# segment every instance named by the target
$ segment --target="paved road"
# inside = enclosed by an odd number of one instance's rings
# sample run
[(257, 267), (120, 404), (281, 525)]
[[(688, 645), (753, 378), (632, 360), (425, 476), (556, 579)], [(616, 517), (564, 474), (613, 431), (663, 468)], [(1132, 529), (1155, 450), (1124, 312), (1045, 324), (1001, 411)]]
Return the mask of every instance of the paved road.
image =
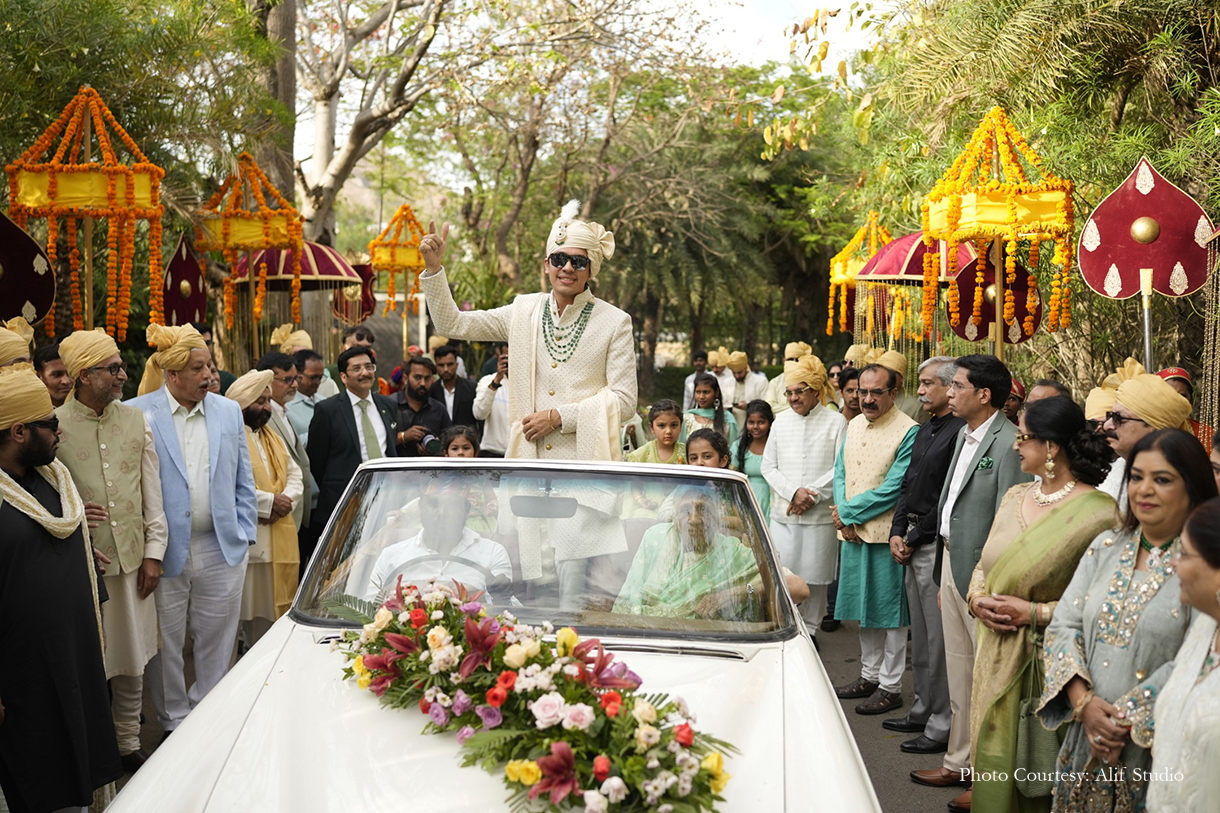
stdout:
[[(900, 743), (914, 736), (892, 732), (882, 728), (882, 719), (904, 716), (912, 701), (912, 674), (908, 664), (903, 683), (903, 708), (888, 715), (866, 716), (855, 714), (854, 709), (859, 700), (842, 701), (844, 711), (868, 770), (883, 810), (887, 813), (944, 813), (950, 800), (956, 797), (964, 788), (931, 788), (915, 784), (908, 779), (910, 771), (939, 767), (943, 755), (907, 755), (900, 750)], [(835, 685), (844, 685), (859, 677), (859, 644), (856, 625), (850, 622), (834, 633), (818, 632), (822, 659), (829, 676)]]

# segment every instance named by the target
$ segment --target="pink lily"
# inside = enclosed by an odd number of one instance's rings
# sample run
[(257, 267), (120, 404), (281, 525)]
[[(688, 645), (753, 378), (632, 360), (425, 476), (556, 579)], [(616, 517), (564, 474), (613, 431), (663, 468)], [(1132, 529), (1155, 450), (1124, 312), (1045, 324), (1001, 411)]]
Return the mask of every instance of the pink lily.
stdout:
[(463, 680), (467, 679), (480, 664), (490, 670), (492, 653), (500, 639), (501, 633), (497, 630), (493, 630), (494, 619), (489, 617), (478, 623), (470, 616), (465, 617), (465, 633), (469, 650), (459, 666), (459, 673)]
[(579, 787), (577, 778), (574, 771), (574, 755), (568, 743), (561, 741), (551, 743), (551, 755), (538, 758), (536, 762), (543, 774), (543, 779), (530, 788), (529, 795), (531, 800), (546, 792), (550, 792), (550, 803), (557, 806), (570, 794), (580, 796), (584, 793)]
[[(638, 675), (627, 668), (624, 662), (614, 663), (614, 656), (606, 652), (603, 645), (596, 639), (589, 639), (578, 644), (573, 651), (573, 658), (580, 662), (581, 679), (592, 688), (619, 689), (637, 689), (643, 682)], [(595, 646), (597, 650), (596, 656), (590, 656), (590, 652)]]

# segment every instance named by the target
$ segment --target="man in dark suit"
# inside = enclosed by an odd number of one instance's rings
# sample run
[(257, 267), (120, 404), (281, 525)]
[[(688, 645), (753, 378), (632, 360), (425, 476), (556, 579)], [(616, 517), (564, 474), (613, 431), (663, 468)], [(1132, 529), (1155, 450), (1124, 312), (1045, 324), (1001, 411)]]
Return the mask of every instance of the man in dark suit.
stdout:
[(392, 399), (372, 392), (377, 377), (375, 359), (370, 348), (355, 346), (340, 353), (336, 365), (345, 391), (317, 404), (310, 425), (307, 448), (312, 473), (319, 487), (319, 500), (312, 516), (312, 528), (322, 530), (359, 465), (371, 459), (396, 455), (395, 445), (398, 423), (397, 405)]
[[(976, 620), (969, 615), (965, 595), (1003, 497), (1012, 486), (1030, 479), (1022, 470), (1014, 448), (1016, 428), (1000, 411), (1012, 388), (1011, 374), (1002, 362), (990, 355), (969, 355), (958, 358), (949, 396), (951, 412), (966, 422), (957, 437), (937, 508), (938, 559), (934, 573), (939, 575), (943, 635), (952, 720), (947, 751), (941, 769), (911, 772), (913, 781), (937, 787), (968, 783), (967, 767), (971, 766), (969, 721), (976, 640)], [(969, 790), (949, 803), (951, 810), (970, 810)]]
[(459, 376), (457, 372), (457, 350), (451, 345), (445, 345), (438, 348), (434, 355), (438, 378), (431, 386), (430, 396), (444, 405), (451, 424), (472, 427), (481, 432), (481, 423), (473, 415), (473, 405), (477, 390), (477, 384), (468, 378)]

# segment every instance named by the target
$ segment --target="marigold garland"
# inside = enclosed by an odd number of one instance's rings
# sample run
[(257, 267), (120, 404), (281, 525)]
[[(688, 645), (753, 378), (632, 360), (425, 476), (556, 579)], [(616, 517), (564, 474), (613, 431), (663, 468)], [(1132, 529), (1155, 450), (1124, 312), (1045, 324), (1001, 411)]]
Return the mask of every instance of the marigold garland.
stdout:
[[(200, 256), (201, 269), (205, 261), (202, 255), (208, 251), (220, 251), (230, 266), (230, 273), (223, 284), (227, 326), (232, 329), (235, 323), (236, 285), (233, 276), (239, 253), (275, 249), (291, 251), (293, 276), (291, 299), (292, 320), (294, 325), (300, 324), (301, 259), (303, 252), (303, 221), (297, 209), (274, 187), (249, 153), (243, 152), (238, 157), (238, 170), (224, 180), (221, 186), (202, 208), (196, 231), (195, 247)], [(233, 224), (241, 222), (260, 223), (259, 238), (243, 239), (234, 235)], [(251, 305), (255, 323), (262, 317), (262, 304), (257, 292)], [(273, 223), (282, 219), (285, 237), (281, 238), (274, 234)], [(246, 209), (244, 197), (248, 190), (254, 201), (254, 209)], [(219, 237), (212, 228), (204, 228), (205, 224), (219, 222)], [(250, 267), (247, 274), (256, 273)]]
[(69, 249), (70, 291), (73, 307), (73, 331), (79, 331), (84, 329), (81, 294), (80, 275), (80, 253), (78, 241), (77, 222), (76, 217), (68, 216), (67, 221), (67, 230)]
[[(56, 274), (58, 270), (58, 215), (53, 215), (47, 218), (48, 235), (47, 250), (47, 256), (52, 273)], [(49, 338), (55, 338), (55, 300), (53, 296), (44, 324), (44, 328)]]
[[(424, 231), (409, 205), (402, 204), (378, 236), (368, 244), (371, 266), (375, 272), (387, 271), (388, 275), (387, 300), (382, 316), (396, 311), (396, 273), (404, 273), (404, 293), (406, 289), (406, 275), (414, 271), (414, 280), (404, 302), (404, 319), (406, 314), (408, 300), (412, 313), (418, 313), (418, 302), (416, 295), (420, 292), (419, 277), (425, 267), (418, 250)], [(405, 228), (406, 236), (402, 236)]]
[[(1009, 287), (1003, 302), (1004, 321), (1010, 325), (1015, 318), (1015, 298), (1009, 293), (1016, 278), (1016, 254), (1021, 240), (1054, 240), (1056, 245), (1055, 261), (1060, 267), (1052, 272), (1052, 286), (1057, 282), (1065, 290), (1074, 228), (1072, 200), (1073, 184), (1048, 172), (1036, 154), (998, 106), (989, 111), (972, 135), (966, 148), (957, 156), (949, 170), (940, 178), (924, 203), (923, 220), (926, 246), (936, 239), (945, 240), (949, 257), (954, 257), (957, 244), (966, 240), (1004, 240), (1007, 244), (1004, 273)], [(1070, 324), (1069, 297), (1053, 295), (1048, 329), (1054, 331)], [(999, 198), (1005, 202), (1004, 222), (988, 219), (985, 209), (975, 210), (974, 205), (994, 204)], [(934, 292), (936, 281), (925, 263), (925, 299)], [(1042, 177), (1037, 183), (1031, 181), (1022, 165), (1021, 158)], [(971, 196), (971, 214), (963, 220), (963, 198)], [(925, 329), (930, 329), (934, 311), (925, 304)], [(955, 319), (957, 302), (950, 297), (950, 321)], [(1017, 201), (1027, 201), (1024, 215), (1019, 217)], [(976, 294), (974, 321), (982, 319)], [(1028, 333), (1032, 333), (1033, 321), (1027, 317), (1025, 324)], [(1032, 291), (1026, 301), (1036, 302), (1036, 292)], [(993, 162), (999, 162), (999, 172), (993, 171)], [(1052, 213), (1039, 213), (1054, 205)]]
[[(852, 260), (858, 261), (871, 259), (879, 249), (892, 241), (891, 233), (879, 223), (879, 214), (875, 211), (870, 211), (865, 222), (842, 249), (830, 259), (827, 335), (833, 335), (834, 310), (837, 298), (840, 306), (840, 331), (847, 332), (847, 306), (849, 290), (855, 287), (855, 272), (848, 269)], [(860, 251), (866, 239), (868, 244), (867, 254)]]
[(971, 321), (976, 326), (982, 326), (982, 307), (984, 300), (985, 275), (987, 252), (989, 247), (986, 241), (981, 240), (976, 242), (975, 287), (973, 300)]
[[(135, 221), (142, 219), (157, 224), (155, 235), (160, 236), (160, 221), (164, 211), (159, 196), (164, 170), (148, 161), (94, 89), (84, 85), (55, 120), (17, 160), (6, 167), (10, 190), (10, 216), (24, 230), (30, 216), (48, 218), (48, 255), (55, 267), (58, 226), (50, 227), (51, 221), (67, 217), (70, 246), (69, 260), (73, 275), (73, 325), (82, 328), (80, 270), (74, 218), (92, 218), (108, 220), (108, 291), (106, 324), (109, 332), (124, 338), (129, 314), (131, 261), (134, 256)], [(70, 205), (60, 202), (61, 180), (78, 175), (101, 175), (106, 177), (106, 199), (91, 199), (79, 184), (73, 184), (73, 196), (85, 195), (85, 201)], [(97, 160), (80, 161), (87, 115), (100, 150)], [(110, 132), (135, 161), (130, 166), (119, 163)], [(136, 200), (137, 178), (148, 183), (147, 199)], [(43, 198), (36, 182), (45, 176), (47, 204), (33, 203)], [(54, 336), (54, 303), (46, 321), (47, 335)], [(152, 244), (149, 257), (159, 256), (160, 245)], [(117, 189), (120, 178), (125, 191), (121, 202)], [(122, 315), (114, 311), (127, 302)]]
[(256, 323), (261, 320), (264, 306), (267, 288), (267, 266), (265, 262), (259, 262), (258, 277), (253, 305), (253, 318)]

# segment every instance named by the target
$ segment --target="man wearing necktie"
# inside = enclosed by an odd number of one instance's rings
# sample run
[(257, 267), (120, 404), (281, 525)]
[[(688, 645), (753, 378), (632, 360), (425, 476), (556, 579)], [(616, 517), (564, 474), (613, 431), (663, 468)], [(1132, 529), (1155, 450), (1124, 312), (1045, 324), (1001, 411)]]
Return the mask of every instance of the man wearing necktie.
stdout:
[(319, 488), (318, 504), (311, 517), (311, 527), (318, 531), (322, 530), (360, 464), (369, 460), (396, 455), (394, 440), (397, 432), (398, 410), (393, 400), (372, 391), (376, 378), (375, 356), (370, 348), (354, 346), (340, 354), (336, 365), (346, 390), (317, 404), (309, 428), (307, 448), (311, 469)]

